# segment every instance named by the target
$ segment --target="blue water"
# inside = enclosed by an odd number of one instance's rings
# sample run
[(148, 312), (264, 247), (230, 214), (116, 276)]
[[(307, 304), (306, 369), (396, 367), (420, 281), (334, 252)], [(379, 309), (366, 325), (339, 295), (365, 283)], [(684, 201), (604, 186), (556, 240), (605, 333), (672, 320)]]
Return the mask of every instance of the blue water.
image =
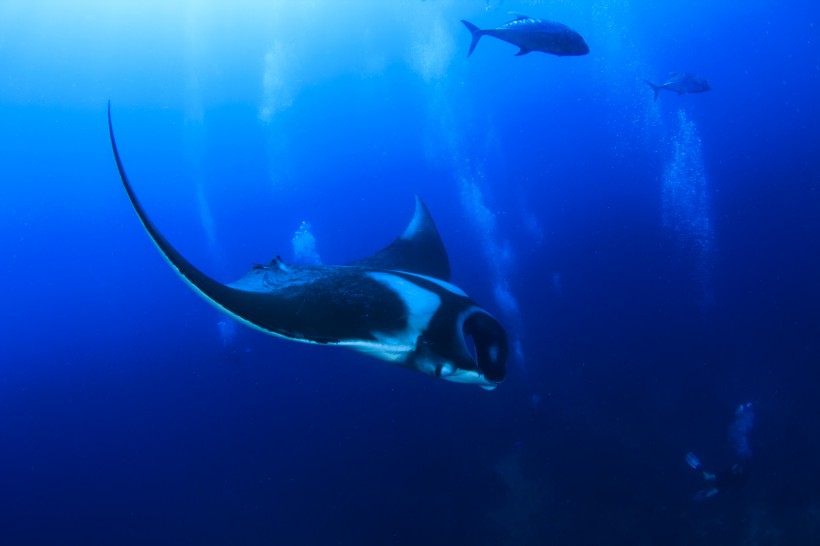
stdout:
[[(432, 0), (279, 2), (75, 2), (5, 0), (0, 8), (0, 541), (4, 544), (820, 544), (820, 373), (820, 10), (806, 2), (721, 2)], [(106, 101), (110, 101), (125, 168), (155, 223), (189, 260), (225, 283), (275, 256), (304, 263), (344, 264), (382, 248), (405, 228), (419, 194), (434, 217), (452, 261), (453, 281), (505, 323), (513, 348), (507, 380), (493, 392), (430, 378), (342, 349), (301, 345), (261, 335), (218, 314), (174, 275), (139, 224), (119, 180), (107, 135)], [(468, 60), (469, 34), (460, 19), (488, 28), (509, 21), (508, 11), (557, 20), (577, 30), (591, 47), (589, 56), (561, 58), (539, 52), (515, 58), (516, 47), (485, 36)], [(691, 450), (711, 473), (743, 461), (745, 478), (706, 500), (693, 500), (705, 480), (683, 460)], [(661, 81), (671, 71), (694, 71), (710, 80), (711, 92), (679, 96), (662, 90), (656, 103), (644, 80)], [(736, 408), (752, 402), (755, 416), (737, 434)]]

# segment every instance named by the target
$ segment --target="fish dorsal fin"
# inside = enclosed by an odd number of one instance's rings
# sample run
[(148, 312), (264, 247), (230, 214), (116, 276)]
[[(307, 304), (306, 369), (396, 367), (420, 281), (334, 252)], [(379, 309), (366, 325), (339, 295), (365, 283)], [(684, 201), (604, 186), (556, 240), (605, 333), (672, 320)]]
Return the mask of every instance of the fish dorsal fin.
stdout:
[(348, 264), (349, 265), (385, 270), (398, 270), (428, 276), (449, 282), (450, 274), (449, 259), (434, 222), (427, 208), (420, 198), (416, 196), (416, 206), (414, 216), (402, 234), (389, 245), (371, 256)]
[(510, 11), (507, 13), (515, 18), (511, 21), (525, 20), (526, 19), (531, 19), (531, 17), (518, 12)]

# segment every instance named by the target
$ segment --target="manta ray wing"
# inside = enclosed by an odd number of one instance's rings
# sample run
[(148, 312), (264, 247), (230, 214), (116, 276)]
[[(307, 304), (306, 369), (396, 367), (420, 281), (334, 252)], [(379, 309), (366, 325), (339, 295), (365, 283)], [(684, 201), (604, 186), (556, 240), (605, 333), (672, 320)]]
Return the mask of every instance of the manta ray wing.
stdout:
[(450, 268), (449, 259), (442, 241), (428, 209), (420, 198), (416, 195), (416, 207), (414, 215), (404, 232), (391, 244), (369, 257), (350, 263), (349, 265), (386, 270), (397, 270), (431, 277), (445, 281), (450, 280)]

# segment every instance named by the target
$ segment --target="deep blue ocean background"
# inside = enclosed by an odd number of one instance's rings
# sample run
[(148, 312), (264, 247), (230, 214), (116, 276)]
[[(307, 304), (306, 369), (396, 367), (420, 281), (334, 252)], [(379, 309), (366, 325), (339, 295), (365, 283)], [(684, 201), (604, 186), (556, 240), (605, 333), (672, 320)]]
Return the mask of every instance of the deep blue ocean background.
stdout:
[[(75, 2), (6, 0), (0, 9), (0, 544), (370, 544), (820, 545), (820, 8), (810, 2), (597, 0), (513, 1), (496, 0)], [(117, 175), (105, 122), (108, 99), (125, 167), (150, 216), (184, 256), (225, 283), (275, 256), (342, 264), (368, 255), (392, 241), (411, 219), (415, 194), (426, 200), (450, 255), (454, 282), (504, 322), (515, 348), (506, 381), (493, 392), (434, 379), (345, 350), (288, 343), (231, 323), (184, 285), (163, 260), (136, 218)], [(585, 57), (515, 56), (515, 47), (488, 36), (468, 59), (469, 36), (461, 18), (487, 29), (511, 20), (510, 11), (563, 22), (582, 34), (592, 50)], [(745, 482), (701, 503), (692, 499), (705, 482), (683, 459), (692, 450), (712, 472), (738, 461), (729, 433), (738, 404), (754, 403)], [(681, 96), (663, 90), (656, 103), (644, 80), (661, 81), (672, 71), (695, 71), (710, 80), (712, 91)]]

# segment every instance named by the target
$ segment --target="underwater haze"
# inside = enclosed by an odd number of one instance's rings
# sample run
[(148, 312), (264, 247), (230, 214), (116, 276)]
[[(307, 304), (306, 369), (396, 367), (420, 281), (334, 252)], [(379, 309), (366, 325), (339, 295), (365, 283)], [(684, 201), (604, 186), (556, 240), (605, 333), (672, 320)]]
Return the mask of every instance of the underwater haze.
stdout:
[[(820, 7), (805, 1), (494, 0), (44, 1), (3, 0), (0, 14), (0, 544), (565, 545), (820, 545), (820, 44)], [(141, 226), (119, 179), (107, 129), (108, 100), (122, 160), (136, 192), (157, 227), (187, 259), (214, 278), (227, 283), (275, 257), (301, 264), (345, 264), (373, 254), (402, 233), (412, 216), (416, 194), (427, 204), (449, 254), (453, 282), (505, 325), (511, 346), (506, 379), (493, 391), (432, 378), (341, 348), (294, 343), (259, 333), (218, 312), (180, 281)], [(471, 35), (461, 20), (491, 30), (521, 15), (563, 23), (582, 36), (590, 53), (564, 57), (536, 51), (516, 57), (517, 47), (487, 34), (468, 59)], [(711, 90), (681, 94), (660, 86), (676, 71), (707, 79)]]

